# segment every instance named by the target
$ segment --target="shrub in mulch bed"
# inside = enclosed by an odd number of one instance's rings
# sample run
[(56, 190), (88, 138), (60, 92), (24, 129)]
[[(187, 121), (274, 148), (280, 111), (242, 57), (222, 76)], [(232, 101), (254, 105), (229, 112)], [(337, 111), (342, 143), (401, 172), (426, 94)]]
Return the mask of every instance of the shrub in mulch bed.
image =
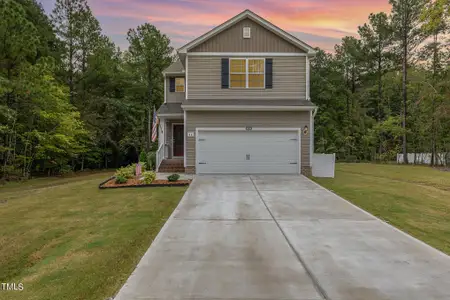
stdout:
[(180, 180), (176, 181), (160, 180), (155, 180), (150, 184), (145, 184), (144, 181), (135, 179), (135, 178), (128, 179), (126, 183), (116, 183), (115, 176), (114, 176), (99, 184), (100, 189), (115, 188), (119, 188), (142, 187), (161, 187), (182, 186), (186, 186), (190, 184), (192, 180)]

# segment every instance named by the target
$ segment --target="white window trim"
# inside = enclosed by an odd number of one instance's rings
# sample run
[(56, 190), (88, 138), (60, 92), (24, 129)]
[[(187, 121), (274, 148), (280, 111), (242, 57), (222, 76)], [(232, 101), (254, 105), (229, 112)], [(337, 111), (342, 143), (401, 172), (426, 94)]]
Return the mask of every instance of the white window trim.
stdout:
[[(175, 77), (175, 93), (185, 93), (186, 89), (186, 81), (184, 77)], [(177, 79), (183, 79), (183, 91), (177, 91)]]
[[(237, 58), (229, 58), (229, 85), (228, 85), (230, 89), (265, 89), (266, 88), (265, 84), (266, 80), (266, 68), (265, 70), (266, 62), (266, 58), (254, 57), (245, 57), (247, 58), (241, 57), (242, 58), (235, 57)], [(231, 85), (231, 74), (232, 76), (231, 67), (231, 61), (234, 60), (245, 60), (245, 63), (246, 69), (245, 73), (239, 72), (235, 72), (232, 74), (245, 74), (246, 85), (245, 88), (239, 87), (235, 87), (233, 88)], [(263, 62), (263, 72), (261, 73), (249, 73), (249, 71), (248, 64), (249, 60), (262, 60)], [(249, 74), (262, 74), (264, 75), (263, 82), (263, 86), (261, 87), (249, 87)]]

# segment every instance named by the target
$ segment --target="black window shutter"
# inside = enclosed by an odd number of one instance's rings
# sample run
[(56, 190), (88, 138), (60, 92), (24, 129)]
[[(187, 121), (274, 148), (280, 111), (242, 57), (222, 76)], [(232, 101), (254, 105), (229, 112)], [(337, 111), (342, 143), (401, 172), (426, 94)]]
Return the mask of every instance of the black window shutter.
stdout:
[(175, 79), (176, 78), (172, 77), (168, 80), (170, 80), (169, 89), (170, 92), (175, 92)]
[(272, 89), (273, 85), (273, 59), (271, 58), (266, 58), (265, 63), (265, 85), (266, 89)]
[(229, 59), (227, 58), (222, 58), (221, 63), (221, 74), (222, 72), (221, 85), (222, 89), (228, 89), (229, 87)]

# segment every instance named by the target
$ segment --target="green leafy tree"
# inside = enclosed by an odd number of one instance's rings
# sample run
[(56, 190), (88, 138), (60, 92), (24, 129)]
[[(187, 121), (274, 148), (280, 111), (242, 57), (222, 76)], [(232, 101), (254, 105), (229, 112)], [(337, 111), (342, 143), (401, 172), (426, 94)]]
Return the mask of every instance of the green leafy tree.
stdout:
[(0, 120), (2, 125), (0, 129), (1, 142), (0, 147), (0, 152), (2, 156), (3, 170), (4, 174), (8, 165), (15, 157), (15, 146), (17, 139), (17, 132), (20, 125), (17, 121), (20, 111), (20, 99), (16, 96), (17, 80), (21, 68), (28, 63), (27, 58), (36, 56), (37, 46), (39, 42), (37, 38), (37, 28), (27, 18), (26, 13), (22, 6), (17, 2), (10, 0), (0, 0), (0, 82), (2, 87), (0, 90)]
[(83, 123), (80, 119), (80, 114), (76, 110), (69, 102), (68, 91), (52, 76), (55, 66), (50, 62), (42, 61), (33, 66), (30, 66), (23, 70), (20, 80), (20, 88), (18, 92), (27, 108), (28, 113), (26, 117), (29, 123), (24, 128), (23, 138), (24, 150), (23, 154), (24, 162), (23, 167), (26, 174), (28, 174), (35, 160), (39, 160), (50, 169), (60, 169), (65, 167), (74, 158), (82, 153), (86, 150), (80, 142), (82, 136), (86, 134)]
[(128, 31), (127, 38), (130, 44), (129, 51), (130, 64), (135, 68), (135, 70), (144, 74), (143, 83), (146, 87), (147, 93), (146, 101), (147, 119), (147, 152), (151, 147), (151, 133), (152, 111), (153, 107), (157, 107), (162, 103), (163, 89), (163, 82), (162, 71), (170, 65), (173, 59), (173, 49), (170, 45), (170, 39), (164, 34), (163, 34), (153, 25), (146, 23)]

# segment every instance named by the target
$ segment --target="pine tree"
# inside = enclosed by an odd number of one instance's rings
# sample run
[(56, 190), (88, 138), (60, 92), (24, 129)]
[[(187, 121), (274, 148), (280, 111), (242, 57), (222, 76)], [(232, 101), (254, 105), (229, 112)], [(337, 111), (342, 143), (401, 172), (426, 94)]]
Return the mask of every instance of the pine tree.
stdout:
[(407, 149), (407, 120), (408, 114), (407, 110), (408, 96), (408, 68), (411, 61), (411, 57), (416, 47), (423, 41), (425, 37), (420, 27), (421, 23), (421, 15), (426, 3), (426, 0), (389, 0), (390, 4), (392, 5), (391, 20), (393, 27), (393, 36), (397, 46), (398, 54), (402, 62), (402, 105), (403, 111), (402, 122), (402, 126), (404, 130), (403, 139), (403, 144), (402, 149), (403, 153), (404, 163), (408, 164)]
[(172, 56), (173, 49), (170, 45), (170, 39), (164, 34), (163, 34), (153, 25), (147, 23), (130, 30), (128, 32), (127, 38), (130, 44), (129, 50), (133, 63), (137, 69), (140, 69), (145, 76), (148, 97), (147, 106), (147, 151), (150, 151), (151, 145), (151, 128), (152, 110), (154, 106), (158, 107), (161, 103), (162, 99), (156, 99), (153, 94), (157, 89), (161, 90), (163, 87), (163, 82), (162, 71), (169, 66), (173, 59)]

